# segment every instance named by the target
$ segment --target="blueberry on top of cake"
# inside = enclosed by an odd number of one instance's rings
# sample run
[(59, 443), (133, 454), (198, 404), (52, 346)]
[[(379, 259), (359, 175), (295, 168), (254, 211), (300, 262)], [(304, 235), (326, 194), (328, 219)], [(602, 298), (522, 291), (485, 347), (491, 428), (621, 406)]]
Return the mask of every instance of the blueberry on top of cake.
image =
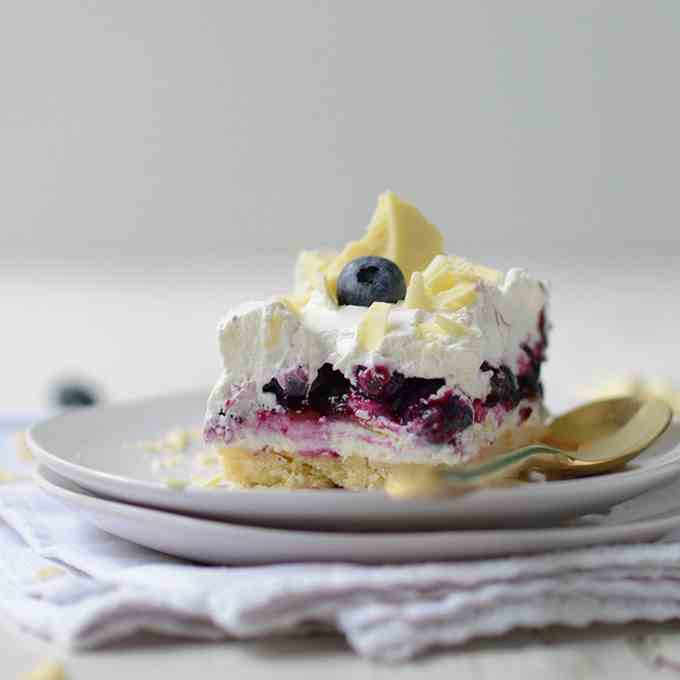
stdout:
[(545, 416), (540, 374), (547, 344), (546, 286), (521, 269), (501, 272), (443, 252), (443, 235), (415, 208), (389, 192), (381, 195), (365, 237), (348, 244), (340, 253), (303, 251), (296, 264), (294, 293), (261, 302), (247, 303), (228, 312), (218, 330), (224, 370), (209, 398), (204, 437), (218, 444), (227, 478), (243, 486), (380, 488), (400, 464), (453, 465), (482, 459), (536, 440), (543, 432)]

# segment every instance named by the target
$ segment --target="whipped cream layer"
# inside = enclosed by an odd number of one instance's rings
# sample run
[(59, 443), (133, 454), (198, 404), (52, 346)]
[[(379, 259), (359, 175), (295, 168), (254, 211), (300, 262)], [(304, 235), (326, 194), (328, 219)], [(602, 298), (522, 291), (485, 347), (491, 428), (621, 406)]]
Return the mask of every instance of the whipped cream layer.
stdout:
[(450, 316), (464, 329), (463, 333), (424, 336), (418, 329), (436, 316), (436, 312), (406, 308), (404, 301), (391, 306), (384, 335), (377, 350), (368, 351), (358, 337), (358, 330), (368, 310), (364, 307), (338, 306), (323, 286), (314, 291), (300, 314), (278, 299), (241, 305), (230, 311), (217, 328), (224, 370), (208, 400), (207, 419), (217, 416), (228, 401), (231, 413), (244, 418), (261, 409), (278, 409), (274, 396), (261, 390), (271, 379), (302, 367), (311, 380), (321, 366), (328, 362), (353, 382), (356, 367), (384, 366), (407, 377), (443, 378), (448, 386), (472, 399), (485, 397), (489, 391), (490, 372), (479, 370), (484, 361), (494, 366), (506, 365), (515, 373), (519, 373), (526, 358), (521, 345), (532, 346), (540, 341), (539, 318), (547, 304), (547, 286), (521, 269), (511, 269), (497, 285), (479, 281), (475, 301)]

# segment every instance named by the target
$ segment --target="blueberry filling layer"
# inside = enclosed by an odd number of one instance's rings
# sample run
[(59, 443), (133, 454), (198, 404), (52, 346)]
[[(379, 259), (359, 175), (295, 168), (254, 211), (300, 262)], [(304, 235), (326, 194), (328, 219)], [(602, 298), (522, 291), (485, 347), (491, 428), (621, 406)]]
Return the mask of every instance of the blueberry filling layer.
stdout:
[[(485, 362), (479, 367), (482, 372), (491, 372), (489, 393), (484, 400), (476, 399), (470, 407), (465, 399), (451, 391), (439, 391), (445, 384), (445, 379), (408, 378), (383, 366), (356, 368), (353, 382), (349, 380), (329, 363), (323, 365), (310, 385), (304, 370), (300, 368), (277, 379), (273, 379), (263, 387), (263, 392), (273, 394), (279, 406), (296, 419), (341, 418), (355, 418), (362, 421), (379, 418), (399, 426), (405, 426), (409, 431), (433, 444), (453, 443), (457, 435), (475, 422), (482, 422), (490, 410), (500, 407), (505, 411), (514, 410), (522, 400), (537, 400), (543, 395), (540, 374), (544, 343), (541, 339), (535, 346), (523, 345), (524, 358), (517, 376), (505, 364), (497, 367)], [(521, 415), (524, 422), (531, 413), (531, 407), (525, 407)]]
[[(280, 429), (284, 433), (288, 431), (287, 422), (315, 424), (322, 420), (352, 420), (365, 425), (370, 422), (396, 432), (402, 428), (432, 444), (455, 444), (460, 433), (475, 423), (483, 423), (491, 411), (498, 416), (514, 410), (523, 402), (539, 401), (544, 395), (540, 376), (547, 343), (545, 315), (541, 312), (538, 321), (538, 339), (522, 344), (516, 374), (505, 364), (496, 366), (484, 361), (479, 370), (489, 374), (489, 392), (483, 399), (472, 399), (451, 389), (442, 390), (446, 380), (409, 377), (380, 365), (373, 367), (357, 366), (351, 381), (328, 362), (321, 367), (312, 381), (303, 366), (273, 378), (261, 388), (263, 392), (273, 395), (279, 408), (275, 410), (264, 409), (256, 413), (257, 423)], [(227, 437), (232, 427), (243, 424), (243, 419), (231, 413), (228, 402), (219, 415), (227, 418), (231, 425), (220, 424), (212, 434)], [(526, 421), (534, 411), (532, 405), (524, 404), (519, 413), (519, 423)]]

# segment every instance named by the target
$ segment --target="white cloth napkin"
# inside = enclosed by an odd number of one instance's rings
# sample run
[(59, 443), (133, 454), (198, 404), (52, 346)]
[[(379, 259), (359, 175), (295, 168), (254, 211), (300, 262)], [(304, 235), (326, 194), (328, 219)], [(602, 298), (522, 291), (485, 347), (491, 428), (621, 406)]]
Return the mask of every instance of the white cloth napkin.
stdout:
[[(342, 634), (357, 653), (385, 661), (405, 660), (436, 646), (455, 645), (475, 637), (497, 635), (518, 627), (537, 627), (555, 624), (584, 626), (596, 621), (615, 623), (641, 619), (660, 621), (680, 616), (680, 532), (654, 544), (600, 547), (527, 557), (402, 566), (360, 566), (348, 564), (309, 564), (240, 568), (200, 567), (147, 550), (93, 528), (27, 480), (0, 484), (0, 610), (28, 631), (75, 649), (90, 648), (146, 630), (168, 634), (213, 639), (228, 637), (247, 638), (331, 628)], [(667, 509), (680, 499), (680, 481), (622, 506), (620, 513), (633, 513), (636, 507)], [(0, 459), (3, 470), (26, 471), (25, 464), (13, 462), (14, 454), (6, 448)]]

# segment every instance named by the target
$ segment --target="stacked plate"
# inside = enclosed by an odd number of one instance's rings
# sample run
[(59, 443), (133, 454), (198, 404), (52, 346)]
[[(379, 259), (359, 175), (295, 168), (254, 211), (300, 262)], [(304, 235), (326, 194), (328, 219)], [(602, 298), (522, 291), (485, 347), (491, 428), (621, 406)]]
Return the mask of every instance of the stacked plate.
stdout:
[(200, 392), (77, 411), (59, 416), (35, 426), (29, 433), (29, 444), (40, 462), (36, 475), (41, 487), (74, 509), (83, 519), (112, 534), (159, 551), (200, 562), (220, 564), (247, 564), (298, 561), (352, 561), (368, 563), (409, 562), (518, 554), (597, 544), (653, 540), (680, 526), (680, 511), (637, 502), (633, 513), (624, 502), (670, 482), (680, 475), (680, 426), (675, 425), (626, 471), (597, 477), (488, 489), (453, 498), (398, 501), (381, 492), (352, 492), (340, 490), (315, 490), (241, 489), (162, 482), (154, 471), (152, 457), (138, 443), (157, 440), (166, 432), (201, 422), (206, 395)]

